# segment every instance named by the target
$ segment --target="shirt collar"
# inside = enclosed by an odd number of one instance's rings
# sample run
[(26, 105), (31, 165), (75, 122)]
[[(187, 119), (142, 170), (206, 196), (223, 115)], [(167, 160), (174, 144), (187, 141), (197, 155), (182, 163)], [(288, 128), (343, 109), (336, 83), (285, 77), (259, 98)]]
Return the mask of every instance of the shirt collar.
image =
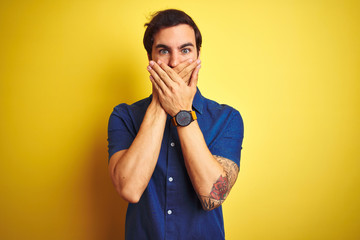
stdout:
[(197, 87), (197, 91), (194, 98), (193, 103), (193, 108), (198, 112), (201, 114), (203, 113), (203, 104), (204, 98), (201, 94), (199, 89)]

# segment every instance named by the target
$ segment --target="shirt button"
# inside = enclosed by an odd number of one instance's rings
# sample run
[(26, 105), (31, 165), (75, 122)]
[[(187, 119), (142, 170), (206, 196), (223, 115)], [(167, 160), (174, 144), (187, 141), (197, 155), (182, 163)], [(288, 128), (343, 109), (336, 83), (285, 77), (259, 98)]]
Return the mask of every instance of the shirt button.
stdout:
[(174, 180), (172, 179), (174, 178), (170, 177), (168, 178), (169, 182), (172, 182)]
[(173, 142), (172, 141), (170, 145), (172, 146), (170, 147), (173, 147), (175, 146), (175, 143)]
[(172, 214), (172, 210), (168, 210), (167, 212), (169, 216), (170, 215)]

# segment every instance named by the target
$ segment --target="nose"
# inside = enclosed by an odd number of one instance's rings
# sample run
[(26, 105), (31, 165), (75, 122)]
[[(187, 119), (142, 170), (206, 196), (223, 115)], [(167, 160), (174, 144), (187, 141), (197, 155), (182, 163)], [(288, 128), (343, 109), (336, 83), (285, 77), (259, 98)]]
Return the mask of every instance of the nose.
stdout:
[(179, 63), (180, 61), (179, 56), (180, 58), (179, 54), (175, 53), (172, 53), (170, 57), (169, 66), (172, 68), (176, 67)]

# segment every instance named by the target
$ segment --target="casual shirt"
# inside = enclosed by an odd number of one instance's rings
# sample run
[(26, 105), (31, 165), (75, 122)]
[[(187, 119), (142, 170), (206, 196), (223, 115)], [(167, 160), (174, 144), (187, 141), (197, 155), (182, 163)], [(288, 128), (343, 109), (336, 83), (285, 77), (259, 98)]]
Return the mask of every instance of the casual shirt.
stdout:
[[(171, 124), (171, 118), (168, 114), (161, 147), (156, 167), (147, 187), (141, 197), (138, 203), (134, 204), (129, 203), (126, 216), (125, 233), (127, 239), (134, 239), (138, 240), (147, 239), (161, 240), (184, 239), (207, 239), (225, 239), (223, 218), (221, 206), (210, 211), (203, 210), (199, 199), (193, 187), (186, 169), (178, 135), (176, 127)], [(239, 112), (230, 106), (219, 104), (202, 96), (198, 89), (193, 101), (193, 108), (196, 112), (197, 120), (207, 145), (211, 153), (232, 160), (239, 166), (240, 162), (240, 153), (242, 148), (243, 132), (243, 122)], [(109, 158), (116, 152), (130, 147), (138, 132), (148, 106), (151, 102), (152, 96), (130, 105), (122, 104), (115, 107), (110, 117), (108, 130)]]

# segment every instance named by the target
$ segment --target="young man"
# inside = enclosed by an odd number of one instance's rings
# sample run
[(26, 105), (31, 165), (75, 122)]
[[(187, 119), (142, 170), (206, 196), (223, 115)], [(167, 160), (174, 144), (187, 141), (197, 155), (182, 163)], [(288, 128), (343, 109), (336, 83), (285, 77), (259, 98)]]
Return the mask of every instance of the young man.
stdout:
[(238, 175), (243, 135), (243, 123), (239, 112), (226, 105), (221, 105), (203, 97), (197, 87), (198, 73), (201, 66), (199, 56), (202, 40), (200, 32), (193, 20), (182, 11), (170, 9), (156, 13), (148, 24), (144, 37), (144, 44), (149, 60), (148, 70), (153, 88), (152, 95), (131, 105), (121, 104), (115, 107), (110, 117), (108, 133), (109, 149), (109, 171), (114, 185), (119, 195), (129, 202), (126, 219), (126, 239), (225, 239), (221, 205), (228, 195)]

